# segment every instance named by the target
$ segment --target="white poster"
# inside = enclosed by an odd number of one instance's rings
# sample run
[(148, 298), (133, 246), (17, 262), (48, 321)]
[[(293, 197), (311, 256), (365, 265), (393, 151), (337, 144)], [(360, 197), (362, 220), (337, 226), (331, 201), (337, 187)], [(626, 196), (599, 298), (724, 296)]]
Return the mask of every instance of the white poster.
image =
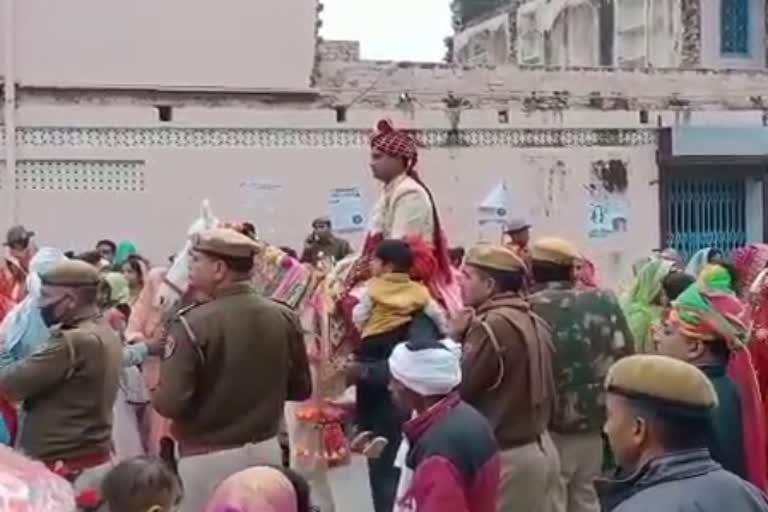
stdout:
[(349, 233), (362, 231), (365, 229), (366, 217), (366, 212), (362, 194), (359, 187), (350, 187), (348, 188), (335, 188), (330, 191), (329, 202), (329, 210), (334, 231)]
[(492, 224), (505, 225), (508, 219), (509, 207), (509, 193), (506, 184), (503, 180), (498, 183), (479, 205), (477, 209), (478, 217), (478, 223), (482, 226), (488, 224)]
[(244, 208), (248, 215), (257, 226), (258, 235), (266, 239), (272, 239), (276, 233), (275, 226), (280, 225), (277, 216), (277, 209), (284, 191), (282, 184), (264, 178), (251, 178), (240, 182), (239, 186)]
[(240, 189), (244, 202), (247, 207), (264, 207), (266, 203), (271, 209), (275, 206), (270, 202), (274, 200), (274, 195), (282, 189), (281, 185), (273, 181), (253, 178), (244, 181), (240, 183)]

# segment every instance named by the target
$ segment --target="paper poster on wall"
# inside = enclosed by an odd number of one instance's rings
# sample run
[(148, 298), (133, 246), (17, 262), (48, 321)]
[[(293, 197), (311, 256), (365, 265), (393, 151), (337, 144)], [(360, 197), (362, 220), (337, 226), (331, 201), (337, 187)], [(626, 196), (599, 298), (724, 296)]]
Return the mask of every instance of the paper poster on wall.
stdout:
[(276, 217), (278, 207), (284, 188), (281, 184), (268, 179), (258, 178), (252, 178), (240, 182), (239, 186), (243, 205), (249, 217), (256, 223), (259, 235), (268, 239), (273, 237), (276, 232), (275, 226), (279, 225), (279, 221)]
[(589, 237), (595, 239), (605, 238), (619, 234), (626, 233), (628, 229), (628, 206), (625, 201), (614, 199), (608, 199), (600, 201), (592, 201), (589, 205), (589, 214), (588, 225)]
[(329, 202), (329, 209), (334, 231), (347, 233), (359, 232), (365, 230), (366, 216), (366, 211), (362, 194), (359, 187), (350, 187), (348, 188), (335, 188), (330, 191)]
[(249, 207), (265, 207), (273, 209), (275, 205), (271, 203), (275, 200), (275, 195), (282, 190), (282, 185), (273, 181), (269, 180), (253, 178), (240, 182), (240, 189), (245, 205)]
[(478, 221), (480, 225), (492, 224), (505, 225), (508, 219), (509, 205), (509, 193), (506, 184), (503, 180), (498, 183), (477, 207)]

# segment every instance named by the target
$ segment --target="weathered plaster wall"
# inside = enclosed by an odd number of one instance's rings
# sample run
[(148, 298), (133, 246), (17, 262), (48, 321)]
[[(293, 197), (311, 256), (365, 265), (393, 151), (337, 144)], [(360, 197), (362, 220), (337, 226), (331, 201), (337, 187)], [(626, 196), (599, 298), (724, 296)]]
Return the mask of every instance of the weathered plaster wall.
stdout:
[[(182, 235), (203, 197), (209, 197), (222, 218), (254, 220), (269, 240), (298, 247), (311, 218), (326, 211), (329, 188), (361, 186), (369, 207), (378, 190), (367, 166), (367, 135), (375, 120), (390, 116), (398, 125), (417, 128), (423, 146), (420, 168), (438, 199), (453, 244), (470, 244), (480, 236), (474, 208), (500, 180), (506, 180), (512, 193), (511, 211), (531, 216), (538, 234), (569, 236), (600, 263), (608, 282), (617, 282), (633, 257), (659, 245), (655, 127), (658, 115), (664, 126), (710, 114), (712, 122), (758, 123), (761, 115), (751, 98), (765, 92), (768, 78), (765, 72), (637, 71), (519, 69), (512, 66), (469, 68), (454, 66), (322, 61), (316, 96), (177, 93), (96, 89), (90, 91), (21, 88), (18, 115), (19, 170), (18, 183), (19, 219), (39, 232), (41, 241), (78, 249), (103, 236), (135, 239), (159, 262), (180, 244), (171, 233)], [(615, 201), (627, 213), (627, 231), (590, 239), (590, 202)], [(623, 168), (627, 187), (600, 187), (605, 180), (594, 170)], [(449, 91), (462, 107), (457, 129), (453, 131), (445, 110)], [(158, 121), (157, 101), (174, 105), (172, 123)], [(338, 122), (335, 107), (348, 105), (345, 122)], [(637, 109), (648, 108), (648, 124), (642, 124)], [(401, 108), (405, 90), (414, 108)], [(8, 194), (10, 183), (4, 177), (0, 193)], [(695, 111), (688, 115), (682, 109), (685, 104)]]
[(330, 61), (339, 61), (352, 62), (360, 60), (360, 41), (323, 40), (318, 43), (318, 57), (323, 60)]
[(510, 16), (505, 9), (491, 17), (476, 22), (469, 26), (454, 37), (454, 60), (460, 64), (479, 65), (483, 64), (500, 65), (509, 62), (510, 37), (509, 22)]
[[(310, 219), (327, 211), (328, 191), (334, 187), (360, 186), (365, 192), (367, 209), (379, 191), (367, 165), (367, 130), (339, 130), (328, 126), (304, 129), (263, 128), (263, 119), (240, 111), (206, 116), (206, 108), (189, 114), (198, 121), (176, 128), (157, 126), (137, 109), (124, 108), (111, 112), (109, 124), (99, 108), (80, 107), (79, 118), (92, 121), (88, 127), (56, 128), (65, 113), (40, 107), (24, 113), (25, 126), (18, 131), (19, 152), (18, 199), (20, 220), (37, 231), (40, 242), (75, 248), (87, 247), (103, 236), (135, 240), (149, 256), (159, 261), (176, 249), (202, 198), (207, 196), (221, 218), (253, 220), (267, 239), (297, 247), (307, 232)], [(487, 129), (461, 131), (462, 146), (445, 145), (451, 139), (445, 130), (428, 130), (418, 135), (425, 144), (420, 161), (420, 170), (436, 195), (452, 244), (470, 244), (480, 237), (475, 208), (501, 179), (507, 182), (512, 193), (511, 212), (532, 218), (538, 235), (555, 234), (571, 238), (604, 265), (607, 280), (614, 280), (633, 254), (646, 252), (657, 244), (656, 200), (655, 135), (653, 131), (628, 131)], [(599, 240), (588, 238), (590, 182), (595, 162), (615, 159), (627, 163), (630, 233)], [(285, 112), (282, 126), (310, 124), (309, 113)], [(230, 128), (211, 128), (228, 117)], [(0, 192), (6, 192), (10, 182), (3, 179)], [(393, 114), (379, 111), (377, 117)]]
[[(24, 0), (15, 2), (15, 59), (19, 83), (30, 85), (88, 85), (121, 87), (144, 86), (198, 88), (270, 88), (299, 89), (308, 87), (314, 59), (318, 0), (265, 1), (241, 0), (223, 0), (219, 2), (191, 2), (187, 0), (134, 0), (130, 2), (107, 2), (100, 0)], [(0, 40), (0, 59), (3, 54)]]
[(356, 63), (329, 63), (323, 66), (318, 84), (325, 96), (340, 105), (350, 101), (379, 108), (396, 105), (400, 92), (407, 91), (418, 97), (418, 102), (426, 108), (442, 108), (448, 91), (465, 100), (473, 107), (506, 107), (512, 112), (536, 110), (629, 110), (634, 112), (643, 107), (653, 110), (685, 107), (694, 110), (726, 110), (754, 108), (753, 98), (764, 95), (768, 81), (768, 71), (734, 71), (653, 69), (643, 70), (580, 69), (567, 70), (540, 68), (520, 68), (513, 66), (464, 67), (460, 66), (360, 62)]

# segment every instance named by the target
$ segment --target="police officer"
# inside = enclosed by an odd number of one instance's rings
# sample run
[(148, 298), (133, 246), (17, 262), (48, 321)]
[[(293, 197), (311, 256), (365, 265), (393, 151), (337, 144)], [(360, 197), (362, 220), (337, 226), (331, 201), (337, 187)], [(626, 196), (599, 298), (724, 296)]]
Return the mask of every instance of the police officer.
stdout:
[(336, 236), (333, 232), (331, 220), (327, 217), (320, 217), (312, 221), (312, 232), (305, 240), (301, 261), (307, 263), (316, 264), (324, 258), (329, 258), (336, 262), (340, 261), (353, 252), (348, 241)]
[(543, 238), (534, 242), (531, 249), (533, 275), (537, 284), (530, 300), (532, 310), (546, 320), (552, 328), (557, 349), (557, 362), (558, 406), (550, 426), (561, 460), (560, 484), (555, 499), (555, 512), (599, 512), (600, 508), (593, 482), (601, 473), (603, 461), (602, 427), (605, 421), (605, 395), (602, 384), (611, 363), (633, 352), (633, 340), (623, 313), (614, 294), (603, 290), (583, 290), (575, 287), (575, 264), (581, 258), (575, 246), (565, 240), (557, 238)]
[(300, 401), (310, 398), (311, 390), (310, 372), (301, 328), (295, 314), (286, 307), (258, 295), (251, 285), (253, 262), (258, 247), (255, 241), (231, 229), (213, 229), (201, 233), (194, 239), (190, 271), (190, 285), (212, 300), (181, 311), (170, 329), (160, 374), (160, 381), (151, 401), (159, 413), (173, 420), (172, 431), (179, 445), (180, 462), (179, 469), (185, 488), (182, 512), (199, 512), (216, 485), (233, 473), (256, 464), (281, 464), (281, 452), (277, 437), (285, 400)]
[(40, 351), (0, 372), (0, 390), (13, 401), (24, 401), (25, 417), (21, 427), (20, 446), (28, 455), (41, 460), (50, 466), (62, 465), (73, 481), (78, 475), (83, 479), (109, 461), (111, 448), (112, 410), (117, 395), (119, 373), (122, 362), (122, 344), (117, 335), (102, 317), (96, 303), (99, 275), (94, 267), (82, 261), (65, 260), (43, 274), (40, 304), (42, 319), (51, 329), (51, 337)]

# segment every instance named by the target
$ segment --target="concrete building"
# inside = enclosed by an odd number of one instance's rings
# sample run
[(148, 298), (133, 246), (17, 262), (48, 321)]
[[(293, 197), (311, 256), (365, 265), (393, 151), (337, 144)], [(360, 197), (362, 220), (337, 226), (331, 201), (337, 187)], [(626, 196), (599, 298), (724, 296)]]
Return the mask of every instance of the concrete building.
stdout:
[[(688, 253), (707, 244), (729, 248), (749, 240), (763, 240), (768, 140), (766, 125), (765, 0), (712, 0), (723, 8), (692, 0), (539, 1), (501, 3), (463, 23), (454, 38), (454, 64), (360, 61), (357, 42), (319, 41), (317, 0), (270, 1), (270, 17), (251, 0), (226, 0), (215, 5), (179, 0), (141, 0), (119, 5), (101, 0), (3, 0), (3, 67), (5, 84), (4, 166), (0, 181), (4, 226), (19, 220), (37, 231), (41, 241), (79, 250), (106, 236), (135, 240), (145, 253), (159, 261), (176, 249), (202, 198), (208, 197), (220, 218), (253, 220), (264, 238), (298, 248), (312, 218), (329, 211), (334, 192), (352, 189), (363, 193), (363, 204), (350, 202), (339, 215), (367, 207), (379, 192), (367, 166), (367, 134), (378, 118), (387, 117), (413, 130), (424, 146), (419, 168), (436, 195), (453, 246), (499, 234), (497, 224), (480, 225), (478, 208), (501, 183), (507, 189), (506, 216), (529, 216), (538, 235), (564, 235), (576, 241), (597, 261), (608, 283), (617, 283), (635, 258), (663, 245), (675, 245)], [(716, 15), (732, 4), (748, 25), (724, 27)], [(349, 238), (359, 243), (361, 231), (350, 226)], [(609, 27), (632, 28), (625, 37)]]

